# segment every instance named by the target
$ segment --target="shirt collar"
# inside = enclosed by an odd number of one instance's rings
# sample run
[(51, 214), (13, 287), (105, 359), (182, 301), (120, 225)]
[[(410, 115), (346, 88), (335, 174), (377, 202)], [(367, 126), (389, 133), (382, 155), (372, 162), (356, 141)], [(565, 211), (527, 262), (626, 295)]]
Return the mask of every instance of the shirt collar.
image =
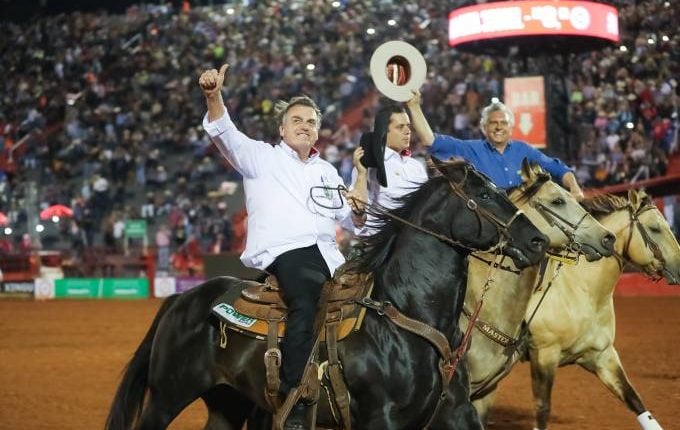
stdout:
[(411, 152), (410, 149), (406, 149), (398, 153), (394, 150), (386, 146), (385, 149), (385, 158), (384, 156), (385, 161), (386, 161), (394, 156), (399, 155), (401, 160), (405, 161), (406, 158), (411, 156)]
[[(280, 144), (283, 150), (289, 155), (301, 161), (296, 151), (286, 143), (282, 140), (281, 139)], [(314, 159), (318, 157), (320, 153), (318, 149), (314, 146), (312, 146), (309, 153), (309, 158), (307, 161)]]
[[(489, 140), (485, 138), (484, 141), (488, 148), (496, 152), (500, 153), (496, 148)], [(506, 150), (511, 146), (513, 141), (511, 140), (509, 140), (506, 146)]]

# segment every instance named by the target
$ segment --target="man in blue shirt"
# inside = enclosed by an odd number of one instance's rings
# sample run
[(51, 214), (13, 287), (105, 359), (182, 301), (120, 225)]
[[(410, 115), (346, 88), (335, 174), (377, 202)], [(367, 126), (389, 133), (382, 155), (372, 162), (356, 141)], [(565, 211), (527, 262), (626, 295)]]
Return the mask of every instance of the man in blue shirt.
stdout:
[(445, 160), (451, 157), (460, 157), (467, 160), (480, 171), (487, 175), (499, 188), (507, 189), (521, 185), (521, 163), (524, 158), (537, 163), (552, 176), (554, 180), (561, 182), (578, 201), (582, 200), (584, 195), (571, 169), (558, 159), (549, 157), (525, 142), (510, 139), (514, 120), (514, 114), (502, 102), (493, 102), (483, 109), (480, 125), (486, 139), (461, 140), (450, 136), (433, 133), (421, 109), (419, 91), (415, 91), (413, 96), (406, 104), (410, 111), (413, 127), (420, 140), (428, 149), (430, 154), (440, 159)]

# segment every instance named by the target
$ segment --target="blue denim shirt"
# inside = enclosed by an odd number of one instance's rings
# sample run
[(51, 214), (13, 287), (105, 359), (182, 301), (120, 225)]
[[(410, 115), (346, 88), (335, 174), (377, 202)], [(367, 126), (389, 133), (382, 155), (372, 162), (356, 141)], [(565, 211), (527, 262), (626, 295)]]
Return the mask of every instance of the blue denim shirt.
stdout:
[(515, 140), (510, 141), (502, 155), (488, 140), (462, 140), (446, 135), (436, 134), (432, 146), (428, 149), (431, 155), (441, 160), (446, 160), (452, 157), (460, 157), (466, 159), (478, 170), (490, 177), (496, 186), (503, 189), (507, 189), (521, 185), (521, 165), (524, 158), (537, 163), (552, 176), (553, 180), (560, 183), (564, 174), (572, 170), (558, 159), (549, 157), (537, 149), (524, 142)]

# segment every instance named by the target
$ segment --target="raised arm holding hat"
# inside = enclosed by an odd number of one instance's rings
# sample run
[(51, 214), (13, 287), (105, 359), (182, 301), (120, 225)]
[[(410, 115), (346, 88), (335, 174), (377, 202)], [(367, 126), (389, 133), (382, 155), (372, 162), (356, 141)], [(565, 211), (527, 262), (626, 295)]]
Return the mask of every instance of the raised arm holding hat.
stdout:
[(487, 175), (500, 188), (507, 189), (521, 185), (521, 163), (524, 158), (537, 163), (555, 179), (563, 184), (577, 200), (582, 200), (584, 196), (571, 169), (560, 160), (548, 156), (525, 142), (510, 139), (515, 116), (502, 102), (494, 102), (483, 108), (480, 126), (486, 139), (458, 139), (451, 136), (433, 133), (422, 111), (420, 104), (420, 91), (414, 91), (414, 95), (407, 103), (416, 133), (423, 145), (427, 146), (430, 153), (440, 159), (447, 159), (451, 157), (461, 157), (467, 160), (479, 170)]

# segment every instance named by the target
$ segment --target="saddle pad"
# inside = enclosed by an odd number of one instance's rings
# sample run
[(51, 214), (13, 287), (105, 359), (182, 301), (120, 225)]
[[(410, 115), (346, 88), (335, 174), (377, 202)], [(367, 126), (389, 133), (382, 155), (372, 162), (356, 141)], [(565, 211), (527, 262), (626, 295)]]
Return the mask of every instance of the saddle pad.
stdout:
[[(242, 288), (236, 287), (237, 292), (230, 291), (219, 297), (213, 304), (211, 314), (220, 321), (224, 322), (229, 329), (261, 340), (266, 340), (268, 331), (269, 321), (273, 324), (277, 324), (277, 329), (278, 337), (282, 338), (285, 332), (285, 317), (279, 320), (269, 320), (258, 318), (241, 313), (234, 307), (234, 303), (240, 294), (240, 290), (249, 285), (244, 285)], [(351, 317), (344, 319), (338, 323), (337, 336), (338, 340), (345, 338), (354, 330), (358, 330), (365, 314), (365, 308), (362, 308)], [(323, 332), (321, 341), (325, 341), (325, 332)]]

